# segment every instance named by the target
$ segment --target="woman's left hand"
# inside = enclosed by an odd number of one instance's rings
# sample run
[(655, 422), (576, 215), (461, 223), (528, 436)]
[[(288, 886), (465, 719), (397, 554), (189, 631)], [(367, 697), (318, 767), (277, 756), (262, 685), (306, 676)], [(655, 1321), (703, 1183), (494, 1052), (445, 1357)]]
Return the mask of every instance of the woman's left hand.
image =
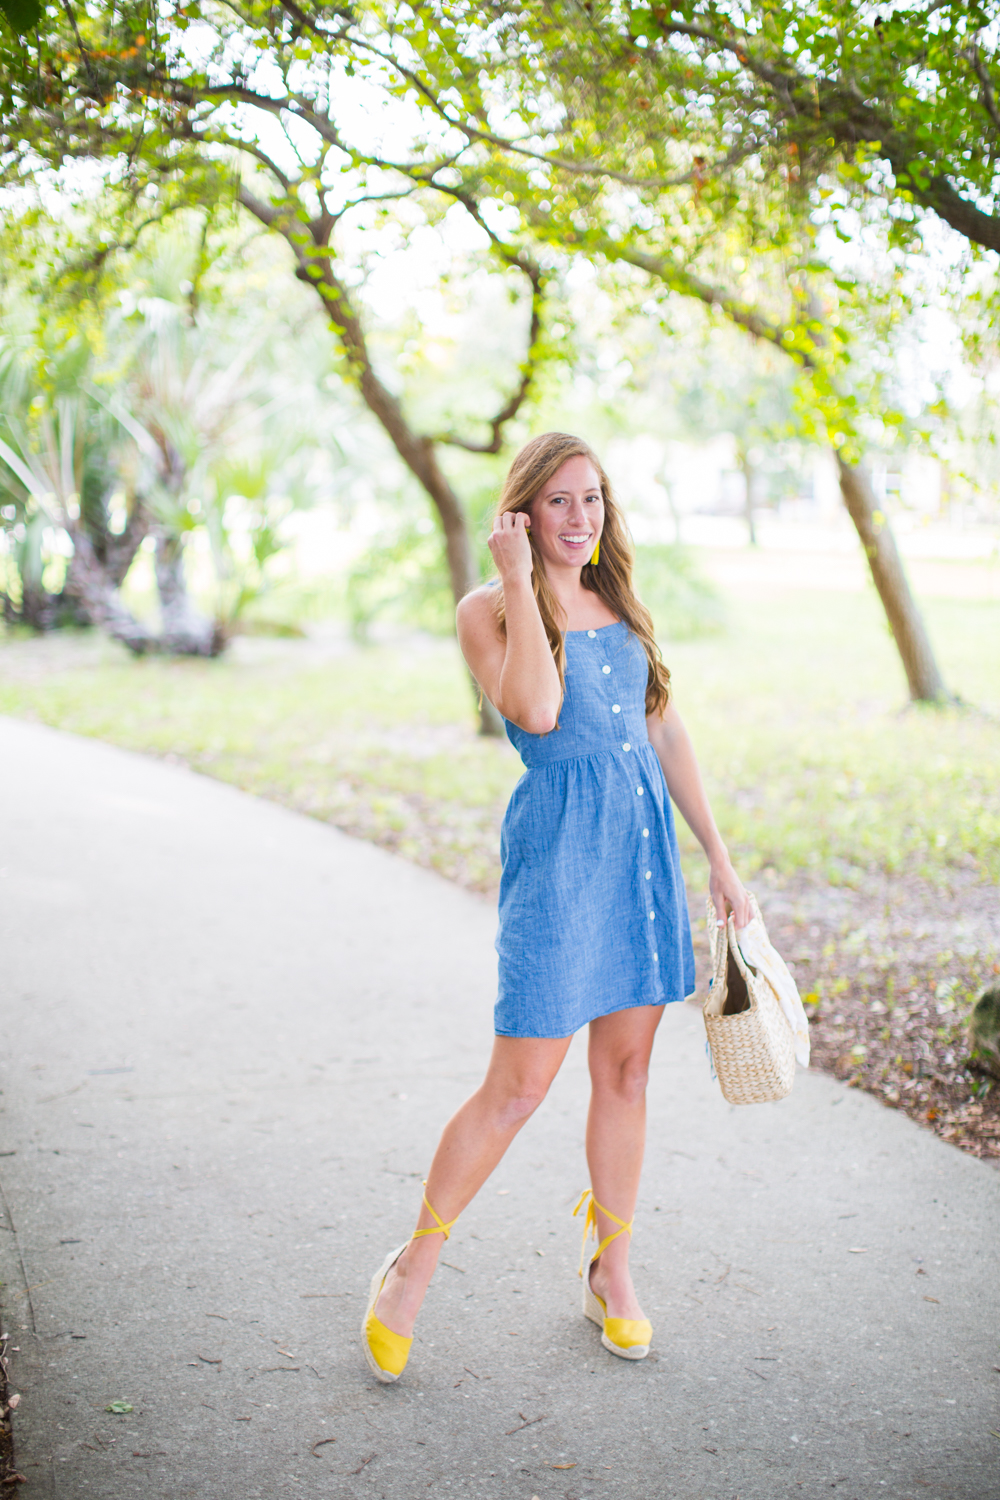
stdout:
[(710, 869), (710, 893), (722, 926), (728, 909), (732, 909), (736, 928), (746, 927), (754, 915), (747, 894), (727, 854), (713, 863)]

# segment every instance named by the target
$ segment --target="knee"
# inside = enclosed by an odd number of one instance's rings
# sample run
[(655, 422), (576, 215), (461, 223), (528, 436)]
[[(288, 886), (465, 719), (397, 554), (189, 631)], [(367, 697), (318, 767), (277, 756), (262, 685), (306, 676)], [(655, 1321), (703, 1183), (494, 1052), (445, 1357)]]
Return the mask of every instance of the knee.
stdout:
[(600, 1076), (594, 1079), (594, 1087), (612, 1093), (625, 1104), (639, 1104), (644, 1098), (648, 1082), (648, 1063), (645, 1058), (631, 1055), (618, 1060), (612, 1065), (601, 1070)]
[(496, 1102), (496, 1111), (499, 1124), (504, 1129), (516, 1128), (524, 1124), (537, 1109), (546, 1096), (547, 1087), (539, 1084), (527, 1083), (513, 1091), (504, 1093)]

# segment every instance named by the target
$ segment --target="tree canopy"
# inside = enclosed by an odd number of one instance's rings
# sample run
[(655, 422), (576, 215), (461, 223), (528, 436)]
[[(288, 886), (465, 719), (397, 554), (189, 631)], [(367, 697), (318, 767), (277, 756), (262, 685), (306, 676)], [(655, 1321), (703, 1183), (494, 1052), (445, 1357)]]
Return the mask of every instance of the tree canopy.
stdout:
[[(997, 247), (996, 3), (877, 7), (825, 0), (806, 8), (790, 4), (584, 5), (532, 0), (517, 4), (360, 5), (158, 0), (124, 0), (112, 7), (45, 5), (29, 38), (4, 37), (0, 90), (4, 182), (20, 186), (42, 166), (59, 175), (68, 163), (97, 159), (116, 191), (118, 223), (108, 229), (108, 245), (187, 203), (237, 201), (290, 245), (299, 277), (316, 288), (362, 396), (439, 509), (456, 595), (475, 579), (461, 505), (435, 453), (440, 444), (496, 453), (545, 356), (545, 285), (562, 259), (579, 255), (632, 267), (663, 292), (691, 296), (791, 356), (803, 374), (804, 403), (849, 470), (864, 450), (863, 411), (898, 420), (870, 380), (858, 387), (857, 338), (901, 306), (901, 276), (874, 286), (834, 248), (872, 228), (888, 252), (918, 248), (921, 218), (933, 213), (965, 239), (971, 254)], [(522, 365), (474, 432), (417, 429), (371, 358), (340, 233), (346, 217), (376, 213), (405, 197), (431, 218), (458, 203), (502, 267), (521, 280), (530, 306)], [(876, 574), (891, 538), (860, 478), (849, 476), (844, 492)], [(907, 592), (897, 557), (887, 555), (881, 591)], [(917, 696), (940, 695), (935, 668)]]

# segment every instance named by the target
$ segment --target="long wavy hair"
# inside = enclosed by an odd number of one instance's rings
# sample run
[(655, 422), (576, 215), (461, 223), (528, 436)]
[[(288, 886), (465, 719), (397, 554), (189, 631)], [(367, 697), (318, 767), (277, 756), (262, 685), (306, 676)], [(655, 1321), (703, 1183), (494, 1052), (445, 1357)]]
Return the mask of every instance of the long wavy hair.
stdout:
[[(582, 586), (598, 595), (640, 641), (646, 653), (649, 669), (645, 700), (647, 714), (664, 711), (670, 699), (670, 674), (663, 662), (655, 638), (651, 615), (635, 594), (632, 581), (634, 555), (630, 539), (608, 477), (595, 453), (585, 441), (569, 434), (549, 432), (530, 440), (514, 458), (501, 490), (497, 513), (528, 511), (541, 490), (566, 460), (581, 455), (592, 464), (599, 478), (604, 507), (604, 526), (600, 540), (598, 564), (585, 563), (581, 575)], [(527, 531), (533, 559), (532, 588), (559, 675), (561, 690), (565, 692), (565, 643), (558, 621), (561, 611), (546, 574), (533, 531)], [(499, 628), (506, 635), (504, 600), (502, 586), (493, 590)]]

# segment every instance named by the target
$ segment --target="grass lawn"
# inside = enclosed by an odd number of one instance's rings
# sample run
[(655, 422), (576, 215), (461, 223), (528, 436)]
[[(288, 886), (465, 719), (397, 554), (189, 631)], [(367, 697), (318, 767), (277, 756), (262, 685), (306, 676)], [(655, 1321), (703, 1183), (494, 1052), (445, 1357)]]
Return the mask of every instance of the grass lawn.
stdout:
[[(720, 826), (746, 879), (765, 868), (786, 880), (798, 871), (837, 886), (856, 886), (872, 871), (912, 875), (948, 887), (957, 870), (1000, 881), (1000, 602), (930, 601), (925, 612), (950, 687), (971, 707), (941, 711), (906, 707), (902, 674), (876, 602), (870, 594), (783, 591), (770, 597), (729, 599), (726, 631), (703, 639), (663, 644), (679, 704), (695, 739)], [(212, 662), (131, 658), (115, 645), (86, 636), (33, 640), (8, 636), (0, 648), (0, 711), (166, 757), (384, 844), (474, 889), (490, 891), (498, 879), (497, 830), (507, 796), (522, 767), (512, 748), (476, 736), (470, 689), (454, 642), (414, 639), (368, 648), (350, 647), (339, 633), (304, 642), (241, 640), (228, 657)], [(682, 829), (682, 844), (691, 879), (703, 885), (695, 844)]]
[[(663, 643), (680, 707), (693, 734), (717, 817), (741, 875), (758, 889), (774, 940), (791, 961), (812, 1014), (815, 1062), (906, 1112), (977, 1155), (1000, 1156), (1000, 1090), (969, 1068), (964, 1026), (973, 995), (1000, 964), (1000, 600), (925, 600), (925, 615), (949, 687), (966, 705), (937, 711), (906, 706), (903, 674), (873, 594), (811, 586), (775, 586), (773, 576), (727, 594), (724, 630), (700, 639)], [(478, 738), (469, 683), (453, 641), (410, 636), (363, 649), (334, 625), (303, 640), (241, 639), (217, 662), (133, 658), (94, 634), (0, 638), (0, 711), (180, 762), (377, 842), (485, 894), (497, 887), (499, 819), (522, 766), (509, 744)], [(683, 825), (680, 841), (696, 914), (706, 885), (704, 861)]]

